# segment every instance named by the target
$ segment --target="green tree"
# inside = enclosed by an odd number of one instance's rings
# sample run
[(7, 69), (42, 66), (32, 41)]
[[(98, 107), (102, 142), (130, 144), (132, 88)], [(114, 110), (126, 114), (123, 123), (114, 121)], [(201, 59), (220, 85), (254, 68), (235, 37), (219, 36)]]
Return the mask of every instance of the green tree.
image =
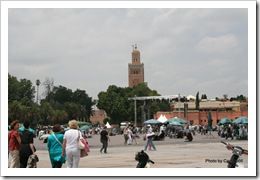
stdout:
[(124, 88), (117, 87), (114, 85), (110, 85), (112, 86), (109, 86), (106, 92), (100, 92), (98, 95), (99, 100), (98, 101), (97, 107), (101, 109), (104, 109), (109, 117), (111, 118), (111, 122), (109, 123), (114, 123), (118, 124), (123, 121), (129, 120), (129, 116), (130, 116), (128, 109), (129, 111), (129, 106), (128, 97)]
[(21, 121), (23, 119), (21, 119), (24, 115), (25, 110), (25, 106), (20, 102), (16, 100), (9, 102), (8, 107), (8, 115), (9, 123), (13, 120), (17, 119)]
[(68, 121), (68, 115), (66, 111), (62, 110), (55, 109), (53, 112), (51, 119), (51, 123), (54, 125), (55, 124), (66, 124)]
[(201, 99), (207, 99), (207, 95), (206, 94), (202, 94)]
[(239, 95), (236, 97), (236, 101), (237, 100), (241, 102), (246, 101), (247, 100), (246, 96), (245, 96), (241, 94), (242, 95)]
[(41, 124), (48, 125), (52, 122), (51, 120), (53, 116), (54, 112), (54, 110), (50, 103), (48, 102), (44, 102), (42, 103), (41, 104), (40, 109), (40, 113), (41, 117), (40, 122)]
[(89, 120), (90, 117), (92, 113), (92, 105), (95, 105), (94, 104), (91, 97), (89, 97), (87, 93), (83, 90), (78, 89), (74, 92), (70, 89), (63, 86), (57, 86), (59, 87), (54, 86), (52, 91), (46, 97), (46, 99), (55, 109), (64, 110), (67, 112), (68, 118), (78, 118), (78, 120), (83, 121)]
[(110, 125), (111, 122), (111, 119), (109, 118), (105, 118), (103, 121), (103, 122), (105, 125), (108, 121)]
[(64, 104), (64, 108), (68, 115), (68, 118), (71, 119), (76, 119), (78, 120), (80, 116), (81, 112), (81, 108), (80, 104), (75, 103), (71, 102), (67, 102)]
[(19, 101), (24, 105), (30, 105), (33, 103), (35, 91), (35, 87), (33, 86), (31, 81), (26, 79), (17, 80), (17, 78), (8, 74), (8, 101), (10, 102), (15, 100)]
[(24, 79), (19, 80), (14, 76), (8, 74), (8, 118), (9, 122), (17, 118), (20, 122), (24, 122), (26, 120), (30, 120), (32, 125), (34, 125), (34, 116), (38, 116), (37, 112), (34, 112), (35, 108), (34, 109), (35, 105), (34, 100), (35, 87), (32, 86), (32, 82), (30, 80)]
[(40, 107), (39, 105), (35, 103), (36, 104), (33, 104), (30, 108), (29, 118), (31, 122), (31, 126), (33, 127), (37, 127), (37, 125), (39, 125), (41, 117), (40, 114)]
[(139, 97), (146, 96), (156, 96), (160, 95), (156, 92), (158, 91), (152, 90), (145, 84), (147, 83), (142, 83), (140, 84), (136, 85), (138, 86), (133, 87), (131, 94), (134, 96), (135, 95)]
[[(144, 83), (136, 86), (132, 88), (124, 88), (118, 87), (114, 85), (109, 86), (106, 92), (100, 92), (98, 95), (99, 100), (98, 101), (97, 107), (106, 111), (106, 112), (111, 119), (111, 123), (115, 123), (118, 124), (123, 121), (134, 121), (134, 101), (127, 100), (128, 98), (138, 96), (138, 97), (147, 96), (156, 96), (160, 95), (154, 90), (152, 90)], [(143, 122), (143, 120), (151, 117), (155, 113), (160, 110), (170, 110), (170, 105), (168, 101), (150, 101), (137, 101), (137, 122)]]
[(81, 109), (80, 118), (83, 120), (81, 121), (85, 121), (85, 119), (89, 120), (89, 119), (92, 114), (92, 107), (95, 103), (93, 102), (91, 97), (89, 97), (87, 93), (86, 94), (85, 90), (80, 90), (78, 89), (73, 93), (72, 98), (72, 102), (76, 103), (81, 105)]
[(226, 94), (223, 95), (223, 100), (228, 100), (228, 95)]
[(72, 102), (72, 98), (73, 94), (72, 90), (60, 85), (61, 86), (55, 87), (54, 87), (52, 92), (49, 94), (53, 94), (53, 99), (54, 101), (59, 103), (62, 104), (66, 103), (67, 102)]

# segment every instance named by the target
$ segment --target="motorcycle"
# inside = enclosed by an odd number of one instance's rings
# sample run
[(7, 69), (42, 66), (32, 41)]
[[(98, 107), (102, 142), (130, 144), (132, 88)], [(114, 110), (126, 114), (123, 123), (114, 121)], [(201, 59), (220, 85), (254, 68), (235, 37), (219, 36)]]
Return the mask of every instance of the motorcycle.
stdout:
[(141, 151), (136, 153), (135, 156), (135, 160), (139, 162), (138, 163), (136, 167), (137, 168), (150, 168), (151, 164), (150, 163), (154, 164), (154, 160), (153, 162), (149, 157), (147, 153), (146, 154), (143, 150)]
[(223, 141), (220, 142), (224, 144), (225, 144), (227, 148), (227, 149), (232, 151), (232, 155), (229, 161), (226, 162), (228, 162), (228, 166), (226, 167), (230, 168), (234, 168), (238, 167), (237, 160), (238, 162), (238, 158), (244, 154), (248, 155), (248, 150), (244, 149), (243, 148), (239, 146), (235, 146), (230, 144)]

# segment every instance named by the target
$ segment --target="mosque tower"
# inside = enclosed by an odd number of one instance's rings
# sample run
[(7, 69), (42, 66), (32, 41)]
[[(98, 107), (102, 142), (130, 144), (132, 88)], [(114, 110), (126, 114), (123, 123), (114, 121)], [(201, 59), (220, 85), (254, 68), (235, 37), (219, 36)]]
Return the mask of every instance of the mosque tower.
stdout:
[(140, 60), (140, 52), (141, 51), (137, 50), (137, 46), (136, 43), (134, 47), (133, 45), (132, 58), (132, 63), (129, 63), (128, 66), (128, 83), (129, 87), (133, 87), (141, 83), (144, 83), (144, 65)]

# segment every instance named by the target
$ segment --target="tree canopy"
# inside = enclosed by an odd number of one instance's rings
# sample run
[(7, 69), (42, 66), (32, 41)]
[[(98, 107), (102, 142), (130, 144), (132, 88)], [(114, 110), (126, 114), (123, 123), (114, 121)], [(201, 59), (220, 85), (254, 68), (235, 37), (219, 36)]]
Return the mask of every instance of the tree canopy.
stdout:
[(12, 75), (8, 74), (8, 101), (10, 102), (14, 101), (18, 101), (22, 104), (25, 105), (29, 105), (33, 103), (34, 101), (35, 87), (32, 86), (32, 82), (26, 79), (16, 80), (18, 79), (14, 76), (10, 76)]
[(85, 90), (78, 89), (74, 92), (70, 89), (66, 87), (62, 86), (54, 86), (53, 80), (47, 79), (43, 84), (45, 87), (46, 92), (45, 93), (46, 97), (42, 99), (40, 105), (34, 102), (35, 88), (30, 80), (24, 79), (19, 80), (15, 77), (8, 74), (8, 103), (9, 122), (12, 120), (17, 119), (22, 122), (26, 120), (30, 120), (32, 125), (35, 126), (38, 124), (48, 125), (58, 123), (63, 124), (68, 122), (68, 120), (74, 118), (83, 121), (88, 121), (92, 112), (91, 108), (94, 103), (91, 97), (89, 97)]
[[(76, 89), (75, 91), (66, 87), (61, 85), (55, 86), (54, 84), (54, 80), (47, 78), (42, 84), (45, 88), (45, 98), (43, 98), (39, 104), (35, 102), (35, 87), (31, 81), (26, 79), (22, 79), (18, 80), (15, 76), (8, 74), (8, 118), (9, 122), (12, 120), (17, 119), (21, 122), (27, 120), (31, 120), (33, 126), (40, 124), (46, 125), (58, 123), (63, 124), (67, 123), (71, 119), (76, 119), (82, 121), (89, 121), (90, 117), (92, 114), (92, 107), (95, 103), (99, 109), (105, 110), (108, 116), (107, 121), (118, 124), (124, 121), (128, 121), (133, 122), (135, 117), (134, 101), (129, 99), (134, 97), (153, 96), (161, 96), (158, 92), (149, 88), (145, 82), (133, 87), (118, 87), (115, 85), (108, 86), (107, 90), (99, 92), (98, 96), (98, 100), (92, 100), (92, 97), (89, 97), (85, 90)], [(152, 119), (154, 114), (159, 111), (170, 111), (170, 103), (166, 100), (144, 100), (146, 101), (137, 100), (136, 103), (137, 123), (141, 124), (148, 119)], [(230, 98), (230, 100), (247, 101), (247, 96), (239, 95), (236, 97)], [(200, 102), (199, 95), (197, 91), (195, 104), (198, 111)], [(188, 100), (184, 97), (180, 98), (180, 102), (185, 102)], [(202, 94), (201, 99), (207, 99), (206, 94)], [(223, 97), (227, 99), (227, 94)], [(177, 97), (176, 101), (179, 100)]]
[[(113, 85), (109, 86), (106, 92), (100, 92), (98, 95), (98, 102), (97, 107), (105, 110), (108, 116), (110, 117), (111, 121), (110, 123), (119, 123), (123, 121), (134, 121), (134, 101), (129, 100), (129, 98), (136, 96), (140, 97), (145, 96), (156, 96), (160, 95), (155, 90), (151, 90), (144, 82), (132, 88), (128, 87), (124, 88)], [(138, 122), (140, 123), (152, 117), (153, 114), (160, 110), (169, 110), (170, 108), (169, 102), (151, 101), (146, 100), (145, 103), (142, 101), (137, 101), (137, 106)]]

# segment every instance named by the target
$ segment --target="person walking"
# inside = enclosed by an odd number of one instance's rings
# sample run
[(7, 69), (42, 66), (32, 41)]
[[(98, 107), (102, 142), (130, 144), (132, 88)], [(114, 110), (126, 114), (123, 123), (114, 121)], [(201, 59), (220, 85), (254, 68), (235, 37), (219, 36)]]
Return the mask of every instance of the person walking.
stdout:
[(50, 159), (52, 166), (52, 168), (61, 168), (63, 163), (65, 163), (65, 158), (66, 157), (62, 156), (62, 148), (63, 140), (64, 136), (61, 131), (61, 127), (59, 124), (55, 124), (57, 125), (54, 125), (52, 130), (53, 132), (48, 138), (47, 145)]
[(136, 138), (137, 140), (138, 136), (137, 131), (138, 133), (137, 127), (134, 127), (133, 125), (132, 130), (132, 142), (135, 142), (135, 144), (138, 144)]
[(127, 145), (128, 137), (128, 128), (130, 127), (126, 126), (128, 127), (125, 127), (123, 131), (124, 141), (124, 145)]
[(108, 141), (109, 140), (110, 141), (107, 130), (107, 128), (105, 125), (103, 129), (100, 133), (100, 140), (102, 144), (102, 146), (100, 150), (101, 154), (104, 149), (104, 153), (107, 153)]
[(153, 138), (155, 134), (154, 133), (152, 129), (151, 125), (148, 125), (148, 130), (146, 136), (147, 141), (146, 145), (144, 149), (146, 151), (148, 146), (152, 147), (154, 151), (155, 150), (156, 150), (155, 146), (153, 142)]
[(81, 133), (78, 129), (78, 123), (76, 120), (72, 120), (68, 123), (70, 129), (65, 132), (63, 140), (63, 146), (62, 155), (64, 158), (66, 153), (67, 163), (67, 167), (70, 168), (79, 168), (80, 154), (79, 144), (78, 146), (79, 139), (83, 138)]
[(20, 130), (21, 143), (20, 152), (19, 150), (20, 162), (20, 166), (21, 168), (25, 168), (27, 167), (27, 163), (30, 156), (30, 155), (35, 154), (36, 149), (35, 148), (33, 144), (34, 143), (33, 139), (34, 135), (29, 129), (30, 125), (29, 121), (25, 121), (23, 124), (24, 128), (21, 132)]
[(128, 140), (127, 141), (127, 145), (131, 145), (133, 141), (132, 140), (132, 136), (133, 134), (130, 126), (127, 131)]
[(20, 168), (20, 159), (19, 152), (21, 141), (21, 139), (18, 131), (19, 127), (19, 122), (18, 120), (14, 120), (10, 125), (11, 130), (8, 134), (8, 146), (9, 156), (10, 168)]
[(227, 128), (226, 140), (227, 139), (230, 137), (233, 141), (232, 127), (230, 123)]

